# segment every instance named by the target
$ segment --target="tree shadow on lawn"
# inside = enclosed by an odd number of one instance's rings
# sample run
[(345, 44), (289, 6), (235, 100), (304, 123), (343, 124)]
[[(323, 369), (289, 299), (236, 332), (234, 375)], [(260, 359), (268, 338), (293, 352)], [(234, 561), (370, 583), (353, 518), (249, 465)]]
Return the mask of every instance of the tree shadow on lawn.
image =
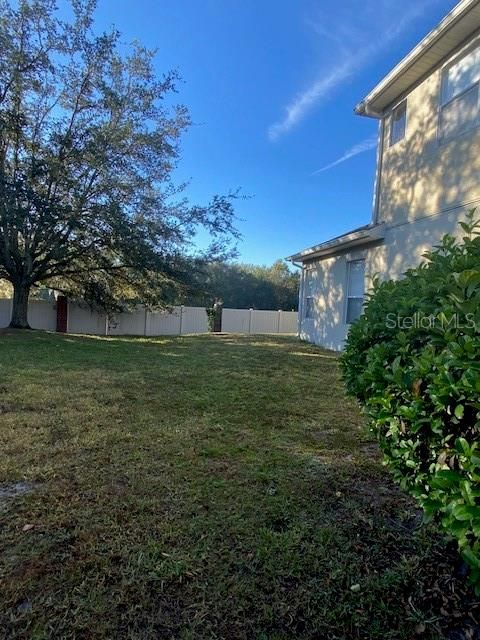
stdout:
[[(93, 338), (34, 334), (30, 350), (22, 337), (8, 365), (14, 379), (7, 379), (3, 392), (11, 410), (3, 416), (4, 457), (0, 461), (0, 477), (42, 482), (32, 494), (16, 498), (0, 530), (0, 574), (2, 581), (0, 632), (6, 638), (89, 638), (275, 640), (299, 639), (360, 640), (439, 640), (472, 640), (480, 609), (461, 572), (457, 552), (432, 526), (421, 528), (415, 504), (395, 487), (380, 463), (376, 447), (368, 440), (356, 405), (344, 398), (333, 354), (289, 339), (221, 337), (167, 338), (151, 343), (135, 338)], [(181, 351), (182, 359), (160, 356)], [(40, 411), (22, 411), (22, 403)]]
[[(81, 459), (75, 472), (49, 486), (49, 492), (21, 498), (4, 531), (3, 575), (9, 577), (4, 590), (5, 619), (0, 618), (8, 638), (24, 638), (33, 619), (46, 637), (107, 638), (275, 638), (394, 640), (411, 638), (465, 640), (476, 637), (480, 606), (466, 584), (456, 550), (432, 527), (423, 528), (413, 502), (396, 488), (377, 462), (323, 455), (320, 459), (281, 448), (261, 462), (205, 448), (194, 447), (174, 470), (168, 457), (159, 460), (154, 442), (133, 465), (131, 457), (103, 453), (89, 469)], [(35, 523), (31, 531), (21, 532), (25, 523)], [(56, 623), (55, 633), (47, 631), (50, 619)]]

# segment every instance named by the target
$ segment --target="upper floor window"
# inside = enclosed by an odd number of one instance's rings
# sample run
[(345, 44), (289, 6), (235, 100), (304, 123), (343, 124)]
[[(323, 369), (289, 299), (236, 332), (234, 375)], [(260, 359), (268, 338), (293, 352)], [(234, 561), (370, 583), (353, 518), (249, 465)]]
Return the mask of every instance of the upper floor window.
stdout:
[(479, 123), (479, 92), (480, 70), (480, 47), (477, 47), (444, 69), (442, 77), (440, 123), (440, 135), (442, 139), (450, 138), (467, 130)]
[(393, 110), (391, 118), (390, 131), (390, 146), (391, 146), (403, 139), (405, 137), (406, 129), (407, 107), (407, 103), (408, 102), (404, 101)]
[(346, 319), (348, 325), (358, 319), (362, 313), (365, 290), (365, 260), (361, 259), (348, 262), (347, 285), (347, 296)]

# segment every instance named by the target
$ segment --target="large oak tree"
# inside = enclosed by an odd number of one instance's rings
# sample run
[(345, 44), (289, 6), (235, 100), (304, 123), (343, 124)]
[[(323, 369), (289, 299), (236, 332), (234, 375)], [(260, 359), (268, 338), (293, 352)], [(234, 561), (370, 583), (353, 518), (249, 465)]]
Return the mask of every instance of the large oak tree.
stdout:
[[(94, 3), (90, 0), (71, 0), (72, 20), (59, 19), (53, 0), (22, 0), (14, 3), (0, 0), (0, 277), (10, 282), (14, 291), (11, 327), (27, 327), (27, 300), (32, 287), (45, 284), (108, 309), (141, 302), (150, 305), (167, 304), (188, 281), (189, 270), (198, 258), (224, 257), (229, 252), (229, 242), (236, 237), (232, 196), (215, 196), (207, 206), (192, 206), (182, 197), (182, 185), (176, 188), (170, 179), (179, 157), (178, 139), (189, 123), (189, 114), (184, 106), (170, 106), (177, 79), (175, 72), (158, 79), (154, 72), (152, 52), (137, 44), (126, 48), (116, 32), (95, 36), (92, 30)], [(202, 256), (194, 255), (193, 241), (199, 228), (206, 228), (213, 240)]]

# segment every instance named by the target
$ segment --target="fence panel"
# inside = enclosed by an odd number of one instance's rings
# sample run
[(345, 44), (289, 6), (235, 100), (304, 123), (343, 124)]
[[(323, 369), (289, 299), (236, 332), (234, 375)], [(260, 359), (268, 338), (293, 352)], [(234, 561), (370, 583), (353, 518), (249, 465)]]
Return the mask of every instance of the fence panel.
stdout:
[[(54, 302), (39, 300), (31, 300), (29, 304), (28, 313), (28, 321), (30, 326), (34, 329), (56, 331), (56, 306)], [(12, 309), (12, 299), (0, 299), (0, 328), (4, 328), (8, 326), (10, 322)]]
[(298, 312), (283, 312), (283, 310), (280, 314), (279, 333), (290, 334), (296, 334), (298, 331)]
[(146, 312), (148, 314), (144, 308), (139, 308), (129, 312), (124, 312), (117, 315), (109, 322), (109, 335), (145, 335), (146, 325)]
[(91, 310), (87, 305), (69, 304), (68, 307), (68, 332), (72, 333), (98, 335), (106, 335), (106, 325), (107, 321), (105, 315)]
[(271, 334), (278, 333), (279, 323), (279, 311), (252, 310), (251, 326), (250, 333), (257, 334)]
[(244, 310), (224, 308), (222, 312), (222, 332), (229, 333), (250, 333), (250, 310)]
[[(205, 307), (183, 307), (178, 306), (169, 311), (146, 312), (144, 308), (139, 308), (133, 311), (119, 314), (108, 324), (108, 333), (112, 335), (143, 335), (152, 336), (208, 333), (208, 318)], [(278, 333), (293, 334), (297, 332), (298, 312), (291, 312), (224, 308), (222, 315), (222, 331), (226, 333), (253, 334), (274, 334)], [(107, 331), (107, 319), (105, 314), (93, 311), (85, 304), (68, 303), (68, 333), (105, 335)], [(56, 331), (56, 303), (32, 299), (29, 305), (28, 317), (31, 328)], [(10, 299), (0, 299), (0, 328), (7, 327), (10, 321), (12, 303)]]
[(10, 299), (0, 299), (0, 328), (4, 328), (8, 326), (10, 322), (11, 316), (12, 303)]
[(181, 334), (191, 334), (208, 333), (208, 319), (206, 309), (198, 307), (183, 307)]
[(151, 336), (168, 335), (179, 335), (181, 327), (180, 307), (175, 307), (172, 312), (164, 311), (159, 311), (148, 314), (147, 325), (147, 335)]
[(29, 303), (28, 314), (28, 321), (31, 328), (35, 329), (52, 331), (56, 331), (57, 319), (56, 305), (54, 302), (38, 300), (33, 300)]
[(261, 310), (230, 309), (225, 308), (222, 314), (222, 332), (229, 333), (254, 334), (275, 334), (279, 333), (296, 334), (297, 330), (298, 312), (292, 312)]

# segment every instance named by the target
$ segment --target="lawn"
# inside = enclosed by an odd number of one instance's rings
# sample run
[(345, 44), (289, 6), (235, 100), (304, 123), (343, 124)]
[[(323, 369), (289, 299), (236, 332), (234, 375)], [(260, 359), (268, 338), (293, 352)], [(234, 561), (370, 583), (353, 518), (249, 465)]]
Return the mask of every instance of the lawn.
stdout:
[(335, 355), (291, 338), (209, 336), (140, 339), (62, 336), (37, 332), (0, 334), (0, 634), (1, 638), (238, 640), (345, 639), (383, 640), (469, 638), (468, 625), (479, 612), (451, 545), (431, 527), (424, 527), (411, 501), (392, 485), (354, 403), (344, 397)]

